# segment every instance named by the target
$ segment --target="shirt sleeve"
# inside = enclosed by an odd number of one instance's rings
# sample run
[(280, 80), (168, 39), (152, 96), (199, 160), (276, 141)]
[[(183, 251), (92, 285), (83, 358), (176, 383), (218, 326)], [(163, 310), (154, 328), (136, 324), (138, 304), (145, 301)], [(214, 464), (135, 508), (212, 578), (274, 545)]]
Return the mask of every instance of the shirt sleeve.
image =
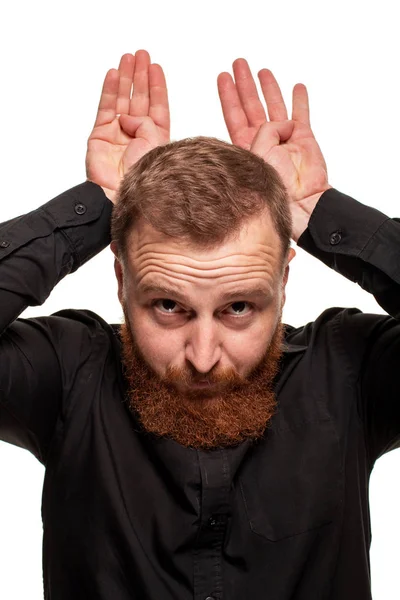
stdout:
[(347, 363), (352, 371), (352, 379), (358, 395), (358, 409), (365, 431), (367, 448), (372, 463), (385, 452), (400, 447), (400, 398), (398, 378), (400, 359), (400, 224), (398, 219), (392, 219), (377, 210), (373, 209), (334, 189), (330, 189), (322, 195), (311, 217), (308, 228), (299, 239), (298, 245), (336, 271), (353, 281), (372, 294), (389, 316), (364, 314), (357, 311), (344, 311), (340, 317), (337, 331)]
[[(43, 461), (52, 436), (63, 398), (73, 377), (72, 369), (89, 349), (90, 337), (84, 324), (56, 317), (37, 319), (16, 319), (26, 307), (43, 304), (55, 285), (66, 275), (74, 271), (109, 244), (112, 205), (100, 187), (90, 182), (85, 182), (60, 195), (33, 212), (0, 224), (0, 439), (28, 449)], [(74, 349), (75, 364), (69, 356), (67, 361), (63, 360), (62, 348)]]

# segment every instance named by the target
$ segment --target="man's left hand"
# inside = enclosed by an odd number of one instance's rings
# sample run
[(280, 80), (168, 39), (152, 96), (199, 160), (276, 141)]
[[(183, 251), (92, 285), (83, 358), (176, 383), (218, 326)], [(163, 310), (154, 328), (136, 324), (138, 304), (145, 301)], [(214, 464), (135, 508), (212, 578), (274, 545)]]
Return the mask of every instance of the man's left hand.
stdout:
[(259, 97), (256, 86), (247, 62), (243, 59), (237, 59), (233, 64), (235, 81), (229, 73), (221, 73), (218, 78), (218, 89), (224, 117), (232, 143), (247, 149), (260, 156), (277, 170), (288, 192), (293, 222), (293, 238), (296, 242), (307, 226), (310, 216), (323, 192), (330, 188), (325, 161), (310, 126), (309, 104), (307, 90), (303, 84), (297, 84), (293, 90), (293, 107), (291, 120), (288, 119), (287, 109), (278, 84), (270, 70), (262, 69), (258, 74), (268, 113), (268, 118)]

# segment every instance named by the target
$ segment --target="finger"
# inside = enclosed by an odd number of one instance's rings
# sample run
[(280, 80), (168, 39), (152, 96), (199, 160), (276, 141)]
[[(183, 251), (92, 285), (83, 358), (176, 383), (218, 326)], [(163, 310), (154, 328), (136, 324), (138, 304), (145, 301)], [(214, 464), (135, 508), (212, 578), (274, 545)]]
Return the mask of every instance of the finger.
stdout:
[(272, 121), (264, 123), (260, 128), (256, 136), (255, 137), (251, 147), (251, 151), (263, 157), (265, 157), (272, 148), (288, 140), (291, 136), (293, 132), (295, 123), (287, 120), (282, 122)]
[(218, 76), (217, 81), (218, 91), (224, 118), (230, 138), (233, 143), (236, 143), (236, 137), (243, 130), (248, 128), (248, 123), (246, 115), (244, 111), (234, 82), (232, 76), (228, 73), (224, 72)]
[(151, 118), (147, 116), (134, 116), (121, 114), (119, 121), (123, 131), (131, 137), (140, 138), (149, 142), (151, 145), (156, 146), (160, 144), (160, 136), (157, 127)]
[(117, 98), (119, 83), (119, 73), (116, 69), (112, 69), (107, 72), (103, 85), (98, 110), (94, 126), (100, 126), (112, 122), (116, 115)]
[(310, 118), (309, 101), (307, 89), (304, 84), (295, 84), (293, 91), (293, 101), (292, 116), (293, 120), (297, 121), (309, 126), (310, 124)]
[(166, 79), (162, 67), (156, 63), (149, 66), (149, 88), (150, 98), (149, 115), (153, 120), (156, 125), (168, 131), (170, 130), (170, 115)]
[(266, 121), (266, 116), (264, 108), (260, 100), (256, 86), (248, 64), (245, 59), (239, 58), (233, 62), (233, 69), (236, 87), (242, 106), (247, 118), (248, 124), (252, 127), (257, 127)]
[(131, 54), (124, 54), (121, 59), (118, 70), (120, 77), (117, 101), (116, 110), (117, 114), (129, 114), (130, 102), (132, 90), (133, 79), (135, 64), (135, 57)]
[(143, 50), (138, 50), (135, 55), (135, 67), (133, 79), (133, 92), (130, 104), (130, 109), (129, 114), (132, 116), (148, 116), (149, 108), (149, 77), (148, 73), (150, 62), (150, 57), (147, 51)]
[(287, 111), (280, 88), (274, 76), (270, 70), (266, 69), (262, 69), (258, 74), (262, 90), (267, 107), (269, 118), (272, 121), (284, 121), (288, 119), (288, 115)]

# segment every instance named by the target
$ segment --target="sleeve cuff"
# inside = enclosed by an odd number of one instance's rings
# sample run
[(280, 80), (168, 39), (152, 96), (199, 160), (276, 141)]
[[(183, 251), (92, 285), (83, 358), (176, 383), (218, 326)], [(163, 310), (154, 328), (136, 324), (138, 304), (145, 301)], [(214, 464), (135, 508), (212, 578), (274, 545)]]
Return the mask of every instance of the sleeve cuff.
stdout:
[[(49, 236), (57, 229), (63, 231), (72, 244), (72, 248), (77, 260), (77, 267), (93, 255), (90, 248), (87, 257), (83, 256), (85, 243), (84, 233), (88, 231), (89, 224), (103, 218), (105, 226), (101, 227), (102, 245), (109, 243), (109, 233), (112, 204), (103, 191), (101, 187), (91, 182), (87, 181), (63, 193), (30, 213), (7, 222), (0, 226), (0, 261), (18, 249), (36, 239)], [(108, 239), (105, 238), (104, 230), (108, 231)], [(99, 240), (96, 240), (95, 246), (97, 247)]]
[(374, 208), (368, 207), (348, 196), (332, 188), (322, 195), (311, 216), (307, 230), (301, 235), (298, 241), (298, 246), (307, 249), (307, 238), (311, 237), (317, 248), (323, 252), (343, 254), (349, 256), (360, 257), (372, 238), (385, 222), (390, 220), (387, 216)]
[(372, 278), (372, 267), (388, 277), (394, 282), (400, 285), (400, 224), (397, 219), (392, 219), (374, 208), (369, 207), (334, 189), (329, 189), (322, 195), (311, 216), (308, 227), (299, 238), (298, 246), (302, 248), (341, 274), (358, 283), (365, 289), (374, 293), (374, 285), (366, 283)]

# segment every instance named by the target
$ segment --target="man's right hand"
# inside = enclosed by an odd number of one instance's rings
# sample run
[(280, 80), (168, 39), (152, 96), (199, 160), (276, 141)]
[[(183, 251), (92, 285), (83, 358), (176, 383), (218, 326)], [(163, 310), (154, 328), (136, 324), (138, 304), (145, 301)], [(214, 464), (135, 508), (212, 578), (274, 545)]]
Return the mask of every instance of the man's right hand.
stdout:
[(170, 118), (166, 82), (162, 67), (156, 64), (150, 64), (150, 55), (144, 50), (138, 50), (135, 55), (127, 54), (122, 56), (118, 70), (114, 69), (109, 70), (104, 81), (96, 121), (89, 138), (86, 159), (87, 179), (102, 187), (108, 198), (115, 203), (120, 182), (127, 170), (145, 154), (155, 147), (169, 142), (170, 134)]

